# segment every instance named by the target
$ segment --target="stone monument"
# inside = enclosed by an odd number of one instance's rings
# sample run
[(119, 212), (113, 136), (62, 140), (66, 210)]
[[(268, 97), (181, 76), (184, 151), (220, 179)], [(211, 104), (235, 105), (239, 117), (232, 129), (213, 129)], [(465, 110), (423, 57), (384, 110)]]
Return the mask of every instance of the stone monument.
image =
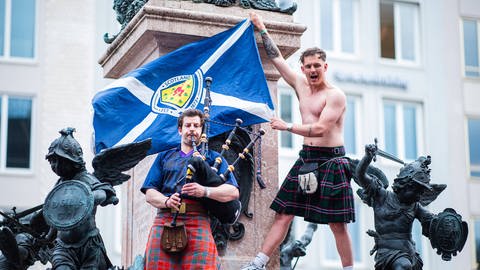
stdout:
[[(99, 61), (106, 78), (118, 78), (138, 67), (178, 48), (183, 45), (214, 35), (231, 27), (248, 17), (250, 10), (240, 6), (223, 7), (206, 3), (197, 3), (201, 1), (159, 0), (151, 0), (147, 2), (141, 1), (143, 5), (136, 14), (113, 40), (111, 44)], [(278, 186), (278, 162), (277, 135), (266, 125), (262, 125), (266, 132), (261, 147), (262, 177), (268, 187), (262, 190), (254, 184), (249, 205), (253, 218), (241, 217), (241, 221), (245, 224), (245, 236), (241, 241), (231, 242), (222, 257), (222, 266), (226, 269), (237, 269), (254, 256), (273, 220), (273, 213), (267, 206), (272, 201)], [(123, 218), (124, 222), (122, 260), (122, 265), (131, 265), (136, 255), (143, 254), (148, 234), (155, 212), (145, 201), (144, 195), (139, 191), (145, 177), (155, 157), (150, 155), (131, 171), (132, 178), (124, 188), (124, 206)], [(255, 11), (264, 17), (270, 34), (286, 59), (300, 48), (300, 38), (306, 27), (293, 22), (293, 17), (286, 13), (261, 10)], [(260, 36), (256, 36), (263, 66), (272, 98), (276, 98), (277, 82), (280, 77), (263, 50)], [(269, 267), (276, 270), (279, 266), (278, 259), (274, 258)]]

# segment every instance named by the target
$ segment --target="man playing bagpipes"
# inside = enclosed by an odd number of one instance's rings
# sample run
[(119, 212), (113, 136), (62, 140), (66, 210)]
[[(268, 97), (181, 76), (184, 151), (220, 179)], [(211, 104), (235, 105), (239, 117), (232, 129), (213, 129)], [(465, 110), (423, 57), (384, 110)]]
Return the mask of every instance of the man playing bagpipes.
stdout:
[[(209, 167), (213, 165), (216, 158), (221, 156), (216, 152), (207, 149), (203, 158), (195, 149), (201, 138), (205, 117), (201, 111), (194, 109), (186, 109), (178, 119), (178, 131), (181, 137), (180, 145), (176, 148), (159, 153), (141, 189), (146, 196), (146, 201), (157, 209), (157, 215), (151, 228), (145, 252), (145, 269), (218, 269), (220, 265), (217, 249), (210, 228), (208, 213), (209, 209), (205, 208), (210, 204), (205, 202), (217, 201), (221, 204), (234, 201), (239, 198), (239, 189), (233, 174), (228, 174), (222, 182), (218, 185), (219, 176)], [(227, 172), (228, 164), (223, 158), (218, 172)]]

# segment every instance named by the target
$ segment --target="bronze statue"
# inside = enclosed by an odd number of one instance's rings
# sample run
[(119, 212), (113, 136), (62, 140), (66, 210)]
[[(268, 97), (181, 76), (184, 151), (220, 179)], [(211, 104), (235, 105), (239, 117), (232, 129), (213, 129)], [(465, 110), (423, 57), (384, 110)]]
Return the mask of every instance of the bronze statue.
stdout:
[(115, 35), (111, 36), (107, 33), (104, 34), (104, 43), (111, 44), (115, 39), (133, 18), (138, 12), (145, 4), (149, 0), (114, 0), (113, 7), (116, 13), (116, 18), (118, 22), (119, 22), (121, 26), (121, 30)]
[[(307, 246), (311, 243), (313, 236), (316, 230), (317, 230), (318, 224), (312, 223), (308, 223), (307, 227), (304, 233), (299, 240), (291, 239), (287, 240), (288, 238), (282, 244), (280, 252), (280, 270), (290, 270), (295, 269), (297, 263), (299, 258), (306, 255), (306, 250)], [(288, 232), (288, 236), (290, 236), (292, 228), (291, 224)], [(292, 261), (296, 257), (297, 259), (292, 267)]]
[(0, 224), (0, 270), (24, 270), (33, 265), (36, 261), (40, 261), (45, 265), (48, 261), (51, 254), (51, 250), (53, 246), (54, 235), (48, 235), (49, 228), (45, 222), (41, 209), (43, 205), (40, 205), (18, 213), (17, 214), (15, 206), (12, 210), (12, 213), (4, 213), (0, 211), (0, 215), (4, 217)]
[[(296, 11), (297, 7), (296, 3), (292, 1), (290, 6), (286, 7), (282, 7), (278, 6), (275, 0), (239, 0), (239, 5), (244, 8), (248, 9), (249, 8), (271, 11), (286, 13), (291, 15)], [(213, 4), (224, 7), (229, 7), (233, 5), (238, 1), (234, 0), (193, 0), (193, 2), (199, 3), (201, 2)]]
[(131, 176), (121, 173), (131, 168), (144, 158), (151, 144), (151, 140), (109, 148), (96, 155), (92, 163), (94, 170), (93, 175), (87, 172), (83, 158), (82, 148), (73, 136), (74, 128), (66, 128), (60, 131), (61, 136), (51, 143), (46, 159), (50, 162), (52, 170), (60, 177), (55, 186), (46, 198), (43, 209), (44, 217), (52, 231), (56, 231), (56, 239), (50, 260), (54, 269), (107, 269), (112, 267), (95, 221), (96, 209), (98, 205), (103, 206), (119, 203), (113, 187), (128, 180)]
[[(121, 26), (121, 30), (117, 34), (111, 35), (104, 33), (104, 43), (111, 44), (122, 31), (145, 4), (149, 0), (113, 0), (113, 9), (116, 13), (116, 18)], [(244, 8), (251, 8), (270, 11), (280, 12), (292, 15), (297, 10), (297, 4), (292, 1), (289, 6), (278, 5), (274, 0), (239, 0), (239, 5)], [(216, 6), (229, 7), (236, 4), (237, 0), (191, 0), (195, 3), (202, 3), (215, 4)]]
[(468, 235), (467, 225), (453, 209), (448, 208), (436, 216), (424, 208), (438, 197), (437, 196), (445, 189), (446, 185), (430, 184), (430, 170), (428, 166), (431, 162), (430, 156), (420, 157), (413, 162), (405, 165), (394, 180), (392, 187), (393, 192), (386, 189), (388, 183), (383, 173), (378, 174), (369, 166), (372, 160), (375, 160), (377, 154), (389, 158), (386, 153), (378, 149), (375, 143), (365, 147), (365, 155), (356, 168), (355, 180), (363, 188), (357, 192), (365, 203), (373, 208), (374, 216), (375, 231), (369, 230), (368, 234), (375, 238), (375, 245), (370, 254), (376, 253), (375, 258), (375, 270), (386, 269), (410, 269), (417, 270), (422, 269), (424, 263), (415, 249), (415, 244), (411, 238), (413, 219), (418, 219), (422, 225), (422, 234), (430, 239), (433, 248), (437, 248), (437, 253), (442, 255), (443, 260), (451, 260), (451, 256), (462, 250)]

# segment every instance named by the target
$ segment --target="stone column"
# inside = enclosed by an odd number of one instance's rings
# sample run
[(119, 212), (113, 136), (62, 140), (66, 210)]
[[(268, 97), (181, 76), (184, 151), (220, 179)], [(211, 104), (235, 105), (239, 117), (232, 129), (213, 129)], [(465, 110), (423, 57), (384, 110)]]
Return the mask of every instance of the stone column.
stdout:
[[(225, 8), (209, 4), (170, 0), (149, 0), (115, 40), (99, 61), (104, 70), (104, 76), (108, 78), (117, 78), (140, 66), (188, 43), (217, 34), (233, 26), (248, 17), (249, 10), (238, 6)], [(222, 261), (224, 269), (235, 269), (253, 257), (260, 248), (262, 242), (272, 223), (273, 213), (268, 207), (276, 193), (278, 185), (277, 172), (278, 163), (277, 134), (266, 125), (262, 125), (267, 132), (262, 141), (262, 176), (267, 185), (267, 189), (262, 190), (254, 183), (249, 208), (254, 215), (252, 220), (242, 216), (241, 221), (246, 226), (246, 234), (242, 240), (228, 243), (228, 247)], [(136, 255), (143, 255), (148, 234), (155, 212), (146, 202), (139, 189), (155, 157), (150, 155), (131, 172), (132, 178), (124, 187), (124, 224), (122, 265), (130, 265)], [(300, 37), (306, 28), (294, 23), (291, 15), (273, 12), (254, 10), (264, 17), (270, 34), (277, 44), (285, 58), (293, 54), (300, 46)], [(276, 104), (277, 82), (280, 76), (267, 58), (259, 35), (257, 33), (257, 41), (272, 98)], [(270, 269), (279, 269), (278, 253), (273, 256)]]

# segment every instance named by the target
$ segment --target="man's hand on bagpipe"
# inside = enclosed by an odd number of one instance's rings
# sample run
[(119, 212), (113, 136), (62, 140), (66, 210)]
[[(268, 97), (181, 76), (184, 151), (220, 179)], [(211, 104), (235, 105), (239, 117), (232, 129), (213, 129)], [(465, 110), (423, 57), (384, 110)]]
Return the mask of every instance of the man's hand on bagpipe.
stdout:
[(187, 195), (193, 197), (201, 198), (206, 196), (206, 187), (199, 184), (195, 182), (191, 182), (193, 183), (187, 183), (184, 185), (183, 186), (181, 191), (182, 195)]
[(171, 208), (177, 210), (178, 212), (181, 204), (181, 198), (179, 193), (174, 193), (170, 197), (169, 196), (165, 202), (165, 206), (168, 208)]

